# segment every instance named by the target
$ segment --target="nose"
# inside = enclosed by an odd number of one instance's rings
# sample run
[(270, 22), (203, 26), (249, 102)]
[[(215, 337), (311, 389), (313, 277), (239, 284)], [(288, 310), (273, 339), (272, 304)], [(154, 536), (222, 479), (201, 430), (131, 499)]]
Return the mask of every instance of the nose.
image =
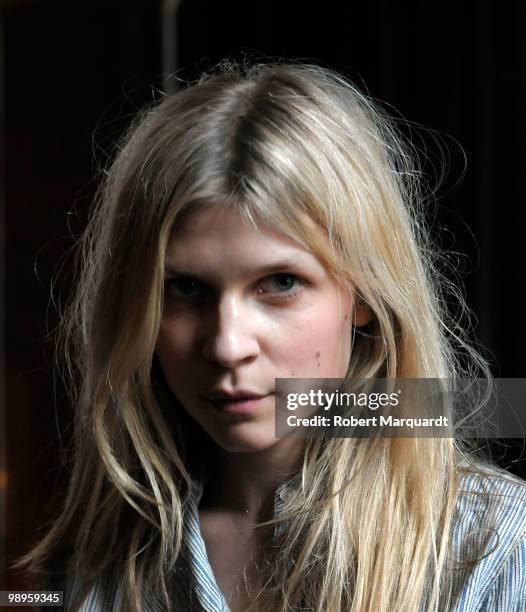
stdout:
[(218, 300), (212, 317), (204, 330), (205, 338), (203, 345), (203, 355), (206, 359), (214, 361), (224, 367), (231, 368), (254, 359), (260, 354), (260, 347), (257, 337), (255, 314), (248, 305), (243, 303), (242, 298), (236, 295), (231, 294), (221, 296)]

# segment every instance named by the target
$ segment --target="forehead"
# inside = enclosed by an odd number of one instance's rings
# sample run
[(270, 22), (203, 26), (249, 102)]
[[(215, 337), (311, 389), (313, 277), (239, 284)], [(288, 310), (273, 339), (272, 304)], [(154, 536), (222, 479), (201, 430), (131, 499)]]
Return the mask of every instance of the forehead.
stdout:
[(167, 266), (195, 266), (200, 263), (208, 265), (234, 265), (238, 268), (243, 267), (251, 267), (264, 264), (268, 265), (285, 261), (291, 264), (300, 263), (321, 266), (316, 256), (306, 247), (277, 229), (263, 223), (253, 226), (236, 209), (209, 206), (189, 212), (174, 228), (167, 248), (166, 259)]

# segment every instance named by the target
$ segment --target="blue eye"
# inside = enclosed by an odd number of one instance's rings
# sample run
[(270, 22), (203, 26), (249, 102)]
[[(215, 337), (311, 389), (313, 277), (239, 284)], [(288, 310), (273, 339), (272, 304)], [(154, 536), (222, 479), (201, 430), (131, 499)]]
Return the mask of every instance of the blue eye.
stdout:
[(293, 274), (285, 273), (279, 273), (268, 278), (262, 283), (263, 291), (259, 291), (262, 293), (269, 293), (290, 295), (296, 293), (301, 282), (299, 278)]
[(190, 277), (181, 276), (165, 280), (165, 292), (178, 297), (196, 297), (201, 294), (203, 287), (200, 282)]

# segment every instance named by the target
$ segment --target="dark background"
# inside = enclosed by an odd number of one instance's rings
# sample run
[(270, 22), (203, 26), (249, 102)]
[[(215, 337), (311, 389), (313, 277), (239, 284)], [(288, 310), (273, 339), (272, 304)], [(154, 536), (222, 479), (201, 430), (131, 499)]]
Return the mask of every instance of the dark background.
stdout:
[[(102, 164), (108, 160), (113, 144), (138, 108), (155, 98), (157, 90), (174, 88), (174, 80), (164, 80), (162, 74), (183, 66), (181, 76), (190, 78), (228, 55), (257, 58), (282, 57), (317, 62), (343, 72), (371, 95), (396, 109), (398, 114), (436, 131), (420, 134), (418, 143), (437, 167), (441, 149), (446, 152), (447, 174), (439, 190), (433, 225), (442, 247), (462, 254), (452, 259), (465, 285), (467, 301), (474, 313), (475, 334), (487, 351), (496, 377), (526, 377), (524, 303), (525, 183), (526, 3), (487, 1), (476, 3), (430, 0), (423, 2), (324, 2), (307, 9), (306, 2), (218, 2), (214, 0), (180, 0), (177, 13), (174, 2), (143, 0), (78, 2), (14, 0), (1, 3), (2, 105), (2, 199), (6, 202), (4, 218), (5, 260), (5, 414), (0, 416), (0, 493), (7, 502), (0, 511), (0, 539), (0, 574), (6, 561), (25, 551), (52, 515), (51, 492), (67, 478), (60, 461), (57, 421), (64, 427), (68, 413), (60, 381), (52, 378), (52, 345), (47, 336), (57, 323), (59, 306), (66, 300), (72, 277), (70, 250), (83, 227)], [(511, 471), (526, 474), (519, 440), (494, 450)], [(25, 576), (9, 573), (0, 588), (25, 588)]]

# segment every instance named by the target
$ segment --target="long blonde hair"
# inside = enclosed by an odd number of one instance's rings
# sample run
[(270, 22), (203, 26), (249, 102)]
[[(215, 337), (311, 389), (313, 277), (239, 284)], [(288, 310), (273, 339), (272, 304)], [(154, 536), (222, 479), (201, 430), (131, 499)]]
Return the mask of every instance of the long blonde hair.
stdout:
[[(354, 333), (349, 377), (450, 378), (486, 367), (445, 309), (444, 287), (423, 219), (424, 195), (413, 153), (386, 113), (340, 75), (314, 65), (278, 63), (241, 66), (226, 61), (215, 71), (142, 113), (125, 138), (104, 181), (83, 242), (81, 278), (63, 324), (61, 350), (66, 356), (76, 411), (73, 472), (62, 512), (42, 542), (24, 558), (34, 572), (47, 568), (64, 547), (73, 550), (66, 574), (80, 587), (79, 599), (109, 571), (120, 577), (115, 609), (140, 611), (151, 594), (161, 592), (170, 608), (169, 576), (181, 550), (184, 503), (191, 485), (191, 449), (180, 432), (186, 426), (165, 411), (154, 361), (154, 347), (162, 315), (165, 249), (175, 223), (198, 206), (228, 206), (240, 211), (249, 222), (270, 224), (306, 245), (335, 275), (349, 279), (373, 314), (372, 322)], [(459, 452), (453, 439), (355, 439), (309, 440), (298, 486), (286, 502), (287, 523), (254, 608), (272, 612), (294, 610), (385, 612), (420, 609), (437, 610), (444, 590), (447, 553), (457, 485), (456, 468)], [(324, 230), (330, 245), (319, 238)]]

